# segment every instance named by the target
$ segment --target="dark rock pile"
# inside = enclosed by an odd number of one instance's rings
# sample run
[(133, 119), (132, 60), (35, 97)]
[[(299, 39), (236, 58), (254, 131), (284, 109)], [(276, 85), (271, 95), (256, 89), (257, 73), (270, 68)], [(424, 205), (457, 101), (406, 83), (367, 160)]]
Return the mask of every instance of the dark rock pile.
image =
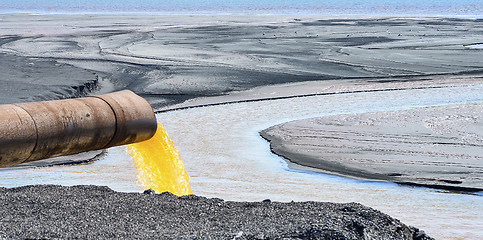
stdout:
[(47, 185), (40, 185), (8, 189), (0, 187), (0, 239), (47, 239), (58, 238), (105, 239), (109, 238), (176, 239), (386, 239), (432, 239), (417, 228), (407, 226), (398, 220), (371, 208), (355, 203), (344, 204), (320, 202), (297, 202), (283, 203), (267, 200), (260, 202), (234, 202), (194, 196), (177, 197), (169, 193), (155, 194), (151, 190), (143, 193), (126, 193), (116, 192), (106, 187), (92, 186), (75, 186), (71, 187)]

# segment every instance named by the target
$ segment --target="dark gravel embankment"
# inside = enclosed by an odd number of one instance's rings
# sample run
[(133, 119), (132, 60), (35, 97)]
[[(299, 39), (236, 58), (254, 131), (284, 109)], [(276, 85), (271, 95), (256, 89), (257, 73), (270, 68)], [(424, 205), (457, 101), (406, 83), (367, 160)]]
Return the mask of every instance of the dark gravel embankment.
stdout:
[(79, 186), (69, 187), (45, 185), (9, 189), (0, 187), (0, 239), (62, 239), (69, 238), (92, 239), (124, 238), (161, 239), (386, 239), (432, 239), (423, 232), (415, 228), (406, 226), (398, 220), (371, 208), (355, 203), (342, 204), (318, 202), (298, 202), (282, 203), (266, 200), (262, 202), (232, 202), (195, 196), (177, 197), (168, 193), (154, 194), (149, 191), (143, 193), (124, 193), (116, 192), (106, 187), (90, 186)]

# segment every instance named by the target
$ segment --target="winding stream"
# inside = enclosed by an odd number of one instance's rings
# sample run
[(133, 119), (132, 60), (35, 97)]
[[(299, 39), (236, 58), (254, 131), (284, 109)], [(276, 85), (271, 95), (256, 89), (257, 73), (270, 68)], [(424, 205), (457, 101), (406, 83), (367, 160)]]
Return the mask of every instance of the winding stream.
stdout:
[(354, 113), (400, 110), (421, 107), (483, 101), (483, 86), (471, 87), (391, 91), (368, 93), (344, 94), (298, 98), (270, 101), (254, 102), (189, 109), (158, 114), (158, 121), (162, 122), (179, 150), (189, 173), (193, 192), (204, 196), (243, 201), (260, 201), (267, 198), (278, 201), (307, 201), (358, 202), (373, 207), (399, 219), (408, 224), (420, 227), (438, 239), (477, 239), (483, 237), (481, 226), (483, 215), (474, 213), (483, 213), (483, 197), (449, 193), (430, 189), (399, 186), (391, 183), (353, 180), (327, 175), (289, 169), (286, 162), (270, 153), (269, 146), (258, 134), (260, 130), (276, 124), (292, 120), (320, 116)]
[[(424, 188), (407, 187), (384, 182), (354, 180), (328, 175), (289, 169), (285, 161), (270, 152), (268, 143), (258, 135), (259, 131), (270, 126), (291, 120), (322, 116), (369, 112), (402, 110), (421, 107), (446, 105), (483, 101), (483, 85), (468, 87), (453, 87), (430, 89), (406, 90), (341, 94), (222, 105), (173, 111), (157, 114), (158, 122), (162, 123), (180, 153), (186, 169), (190, 176), (190, 182), (193, 192), (198, 195), (241, 201), (260, 201), (266, 199), (278, 201), (307, 201), (358, 202), (382, 211), (410, 225), (417, 226), (438, 239), (483, 239), (483, 232), (481, 226), (483, 222), (483, 196), (451, 193)], [(87, 184), (106, 185), (117, 191), (141, 191), (140, 186), (136, 182), (136, 173), (131, 160), (125, 152), (124, 147), (111, 148), (105, 159), (89, 164), (74, 166), (60, 166), (44, 168), (0, 171), (0, 186), (11, 187), (33, 184), (55, 184), (70, 185)]]

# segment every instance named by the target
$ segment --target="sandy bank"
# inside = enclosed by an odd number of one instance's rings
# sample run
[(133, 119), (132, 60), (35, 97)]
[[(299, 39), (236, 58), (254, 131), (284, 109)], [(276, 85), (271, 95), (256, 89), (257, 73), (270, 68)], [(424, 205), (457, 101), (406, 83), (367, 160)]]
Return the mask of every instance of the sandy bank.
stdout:
[(294, 121), (272, 127), (261, 132), (262, 136), (270, 141), (272, 151), (295, 163), (294, 168), (302, 166), (311, 167), (313, 171), (319, 171), (351, 177), (389, 181), (399, 183), (462, 191), (483, 191), (482, 156), (483, 105), (481, 103), (419, 109), (393, 112), (382, 112), (326, 117)]

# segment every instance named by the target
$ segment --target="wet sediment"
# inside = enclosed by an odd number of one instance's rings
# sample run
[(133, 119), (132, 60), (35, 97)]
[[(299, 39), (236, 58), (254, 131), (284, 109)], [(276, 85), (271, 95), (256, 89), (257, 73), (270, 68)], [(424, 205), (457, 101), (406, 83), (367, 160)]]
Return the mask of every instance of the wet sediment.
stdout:
[(408, 185), (428, 187), (453, 191), (474, 192), (483, 191), (482, 172), (482, 133), (483, 105), (475, 103), (442, 107), (433, 107), (413, 110), (390, 112), (381, 112), (333, 116), (293, 121), (262, 130), (261, 135), (270, 142), (271, 150), (294, 164), (294, 168), (303, 166), (312, 168), (312, 170), (356, 178), (388, 181)]
[(146, 98), (157, 109), (200, 97), (219, 96), (263, 86), (299, 82), (318, 82), (330, 80), (341, 80), (370, 81), (374, 85), (430, 80), (435, 76), (482, 75), (481, 49), (470, 47), (480, 42), (482, 22), (476, 19), (432, 18), (339, 18), (331, 19), (312, 17), (270, 16), (198, 16), (194, 17), (178, 16), (120, 16), (98, 15), (91, 16), (73, 15), (68, 17), (60, 15), (1, 15), (0, 49), (4, 73), (0, 80), (5, 92), (15, 88), (14, 93), (1, 98), (1, 103), (74, 97), (91, 93), (129, 89)]

